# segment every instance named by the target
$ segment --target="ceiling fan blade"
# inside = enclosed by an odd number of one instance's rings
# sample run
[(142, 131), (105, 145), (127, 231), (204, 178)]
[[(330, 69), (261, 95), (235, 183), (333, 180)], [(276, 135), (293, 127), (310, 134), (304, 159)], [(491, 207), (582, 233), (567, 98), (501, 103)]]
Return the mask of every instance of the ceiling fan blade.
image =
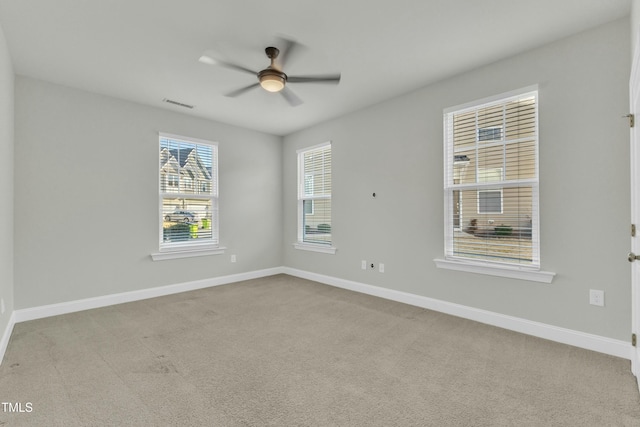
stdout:
[(257, 75), (257, 72), (243, 66), (226, 61), (223, 60), (206, 53), (199, 58), (199, 62), (209, 65), (216, 65), (231, 69), (248, 73), (253, 75)]
[(287, 82), (292, 83), (331, 83), (336, 84), (340, 82), (341, 76), (342, 75), (338, 74), (333, 75), (325, 75), (303, 76), (287, 76)]
[(299, 105), (303, 103), (303, 102), (295, 93), (285, 86), (280, 92), (280, 93), (286, 100), (290, 105), (294, 107)]
[(217, 59), (215, 63), (217, 65), (227, 68), (251, 74), (255, 76), (257, 75), (257, 72), (248, 68), (232, 63), (225, 61), (224, 61)]
[(278, 63), (281, 69), (285, 67), (288, 61), (294, 56), (301, 51), (303, 46), (299, 43), (292, 39), (281, 37), (279, 37), (279, 48)]
[(254, 84), (235, 90), (224, 95), (224, 96), (229, 97), (236, 97), (254, 88), (259, 86), (259, 83), (254, 83)]

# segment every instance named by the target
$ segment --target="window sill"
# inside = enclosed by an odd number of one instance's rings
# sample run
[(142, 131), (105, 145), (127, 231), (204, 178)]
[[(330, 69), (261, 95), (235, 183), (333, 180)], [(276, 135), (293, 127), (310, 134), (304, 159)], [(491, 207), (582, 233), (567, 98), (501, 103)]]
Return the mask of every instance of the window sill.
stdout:
[(331, 254), (335, 254), (337, 250), (335, 247), (327, 245), (316, 245), (304, 243), (294, 243), (293, 245), (295, 249), (308, 251), (324, 253)]
[(202, 256), (217, 255), (225, 253), (226, 247), (198, 247), (174, 249), (167, 249), (160, 252), (151, 254), (153, 261), (160, 261), (174, 259), (196, 257)]
[(474, 263), (464, 261), (440, 259), (433, 259), (439, 269), (440, 268), (475, 273), (503, 277), (546, 283), (551, 283), (556, 273), (536, 270), (521, 269)]

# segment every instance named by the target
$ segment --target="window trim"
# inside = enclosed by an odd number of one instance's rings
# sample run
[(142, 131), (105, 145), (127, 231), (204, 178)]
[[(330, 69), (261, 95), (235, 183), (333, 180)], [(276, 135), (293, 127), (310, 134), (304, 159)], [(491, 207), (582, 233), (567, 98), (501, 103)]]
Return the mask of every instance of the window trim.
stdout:
[[(296, 150), (297, 158), (297, 214), (297, 240), (293, 245), (295, 249), (322, 253), (335, 254), (337, 249), (333, 244), (333, 240), (327, 243), (318, 241), (316, 242), (304, 241), (304, 201), (309, 200), (313, 201), (318, 200), (331, 200), (333, 195), (320, 195), (308, 194), (306, 191), (306, 181), (308, 174), (305, 173), (303, 165), (304, 154), (308, 152), (322, 149), (326, 147), (332, 147), (332, 140), (322, 143)], [(331, 193), (334, 191), (331, 188)]]
[(324, 253), (331, 254), (336, 254), (337, 248), (332, 245), (313, 243), (304, 242), (304, 243), (297, 242), (293, 244), (295, 249), (314, 252)]
[(490, 265), (487, 263), (475, 262), (467, 260), (455, 259), (447, 259), (437, 258), (433, 260), (438, 268), (459, 271), (488, 275), (499, 277), (511, 278), (537, 282), (544, 283), (552, 283), (556, 273), (552, 272), (515, 267), (503, 265)]
[(227, 248), (219, 246), (213, 247), (203, 245), (203, 248), (196, 248), (192, 246), (187, 249), (181, 250), (175, 248), (171, 250), (166, 250), (151, 254), (153, 261), (161, 261), (165, 260), (185, 258), (203, 256), (224, 254), (226, 249)]
[[(166, 243), (163, 239), (163, 200), (166, 195), (179, 195), (184, 194), (181, 190), (179, 181), (176, 187), (171, 187), (172, 191), (162, 191), (163, 178), (158, 175), (158, 248), (158, 252), (150, 254), (154, 261), (202, 256), (223, 254), (226, 248), (219, 245), (219, 215), (214, 215), (211, 221), (211, 229), (216, 231), (212, 233), (211, 240), (207, 240), (191, 242), (178, 242)], [(218, 142), (162, 132), (158, 132), (158, 148), (160, 145), (160, 140), (165, 139), (169, 139), (194, 144), (211, 146), (215, 154), (215, 165), (212, 165), (211, 176), (213, 185), (215, 185), (215, 192), (212, 191), (211, 196), (205, 196), (198, 194), (188, 194), (189, 198), (208, 200), (215, 202), (215, 209), (219, 210), (219, 187), (218, 172), (219, 168), (218, 155)], [(167, 189), (169, 189), (168, 182), (167, 178)], [(156, 168), (158, 174), (161, 174)]]
[[(533, 265), (522, 266), (515, 264), (456, 256), (452, 253), (453, 237), (453, 219), (452, 215), (453, 192), (448, 183), (449, 176), (453, 171), (455, 160), (455, 152), (448, 147), (449, 141), (448, 118), (451, 113), (459, 113), (468, 110), (474, 110), (488, 104), (506, 101), (510, 98), (535, 94), (536, 98), (536, 110), (539, 110), (539, 89), (537, 84), (519, 89), (484, 98), (444, 109), (443, 114), (443, 130), (445, 149), (443, 150), (444, 162), (445, 224), (444, 258), (433, 259), (437, 267), (441, 268), (507, 277), (519, 278), (527, 280), (540, 281), (550, 283), (556, 273), (541, 271), (539, 212), (539, 132), (537, 131), (539, 122), (539, 112), (536, 113), (535, 123), (537, 136), (536, 143), (535, 178), (530, 180), (510, 181), (502, 181), (499, 187), (504, 188), (530, 185), (537, 196), (533, 203), (531, 215), (532, 219), (532, 245)], [(495, 190), (495, 183), (490, 182), (486, 183), (477, 183), (469, 187), (480, 190), (489, 189), (492, 185)], [(486, 140), (483, 145), (493, 145), (492, 141)], [(509, 142), (499, 141), (500, 146)], [(454, 160), (448, 159), (451, 155)], [(461, 190), (464, 188), (455, 188)]]

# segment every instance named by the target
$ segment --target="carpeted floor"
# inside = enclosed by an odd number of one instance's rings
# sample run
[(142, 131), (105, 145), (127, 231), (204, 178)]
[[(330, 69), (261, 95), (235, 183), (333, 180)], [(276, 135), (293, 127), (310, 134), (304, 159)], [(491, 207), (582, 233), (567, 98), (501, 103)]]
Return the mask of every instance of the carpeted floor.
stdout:
[(51, 426), (531, 426), (640, 426), (640, 396), (628, 361), (536, 338), (418, 308), (363, 295), (284, 275), (16, 324), (0, 371), (0, 401), (22, 403), (22, 413), (0, 412), (0, 425)]

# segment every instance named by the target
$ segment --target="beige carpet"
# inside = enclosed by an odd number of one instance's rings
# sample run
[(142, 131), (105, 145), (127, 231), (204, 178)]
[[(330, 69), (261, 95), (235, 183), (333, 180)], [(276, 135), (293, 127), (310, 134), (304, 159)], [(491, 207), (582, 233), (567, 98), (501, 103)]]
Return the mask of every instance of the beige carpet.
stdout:
[(640, 397), (628, 361), (555, 343), (402, 304), (355, 293), (283, 275), (18, 324), (16, 325), (0, 370), (0, 401), (31, 403), (32, 412), (14, 413), (0, 412), (0, 424), (34, 426), (486, 426), (640, 426)]

